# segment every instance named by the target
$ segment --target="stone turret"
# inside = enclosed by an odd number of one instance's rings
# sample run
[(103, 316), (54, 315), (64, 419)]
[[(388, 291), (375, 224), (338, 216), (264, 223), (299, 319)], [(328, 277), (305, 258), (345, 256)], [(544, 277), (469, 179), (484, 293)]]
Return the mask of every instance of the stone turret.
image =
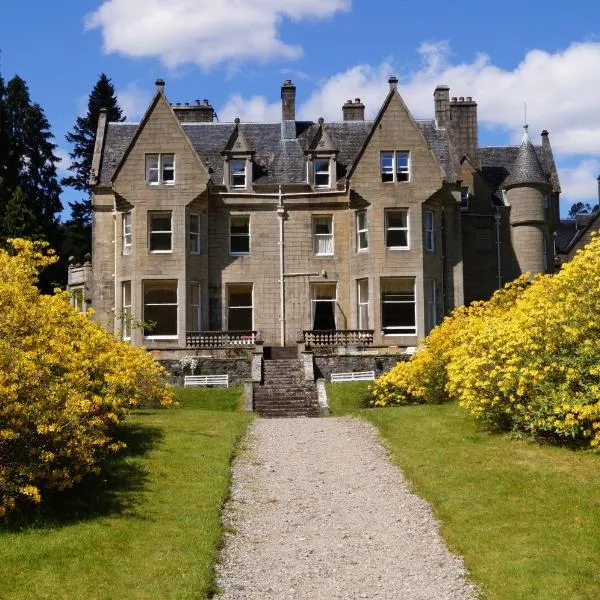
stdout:
[(552, 268), (552, 260), (548, 257), (551, 249), (548, 222), (548, 202), (552, 188), (541, 164), (535, 149), (531, 142), (525, 125), (523, 139), (510, 174), (503, 186), (510, 209), (510, 219), (512, 243), (520, 272), (529, 272), (533, 274), (546, 272)]

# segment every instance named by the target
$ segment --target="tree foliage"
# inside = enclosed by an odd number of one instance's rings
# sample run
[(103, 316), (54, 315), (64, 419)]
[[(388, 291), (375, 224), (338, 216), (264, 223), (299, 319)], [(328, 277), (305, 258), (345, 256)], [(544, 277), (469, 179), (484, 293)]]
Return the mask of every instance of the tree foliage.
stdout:
[(173, 403), (172, 391), (163, 384), (165, 373), (146, 351), (117, 340), (100, 325), (71, 306), (67, 291), (51, 295), (41, 295), (35, 284), (39, 269), (57, 260), (51, 253), (43, 254), (44, 243), (11, 239), (15, 251), (0, 250), (0, 518), (30, 503), (39, 503), (48, 490), (60, 490), (76, 485), (86, 474), (97, 473), (108, 456), (121, 448), (113, 439), (114, 427), (122, 422), (129, 407), (141, 405), (167, 406)]
[(101, 109), (107, 109), (107, 119), (112, 122), (124, 120), (121, 109), (118, 104), (114, 87), (110, 79), (106, 74), (102, 73), (93, 88), (88, 99), (88, 106), (86, 115), (78, 117), (72, 131), (66, 134), (66, 140), (74, 146), (70, 154), (71, 162), (70, 170), (72, 174), (62, 179), (62, 185), (69, 186), (85, 193), (86, 198), (80, 202), (71, 203), (72, 219), (89, 225), (91, 217), (91, 204), (89, 196), (90, 190), (89, 182), (98, 123)]
[(374, 383), (371, 402), (375, 406), (454, 399), (492, 429), (520, 432), (538, 439), (596, 447), (600, 446), (600, 275), (600, 236), (596, 238), (557, 274), (537, 276), (530, 284), (523, 277), (499, 292), (489, 301), (458, 309), (430, 334), (412, 360), (398, 365)]
[(5, 85), (0, 76), (0, 238), (6, 238), (17, 233), (22, 236), (35, 238), (42, 237), (55, 242), (58, 223), (58, 215), (62, 209), (60, 198), (60, 187), (57, 180), (56, 164), (59, 160), (54, 153), (56, 148), (49, 124), (41, 107), (31, 101), (28, 88), (24, 80), (16, 76)]

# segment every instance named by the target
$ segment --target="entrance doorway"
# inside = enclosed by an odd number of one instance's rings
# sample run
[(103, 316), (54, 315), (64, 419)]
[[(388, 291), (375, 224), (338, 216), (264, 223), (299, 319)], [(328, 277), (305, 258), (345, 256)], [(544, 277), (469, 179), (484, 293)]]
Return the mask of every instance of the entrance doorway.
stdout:
[(311, 303), (312, 329), (317, 331), (332, 330), (336, 329), (335, 307), (336, 307), (336, 283), (329, 283), (325, 284), (311, 284)]

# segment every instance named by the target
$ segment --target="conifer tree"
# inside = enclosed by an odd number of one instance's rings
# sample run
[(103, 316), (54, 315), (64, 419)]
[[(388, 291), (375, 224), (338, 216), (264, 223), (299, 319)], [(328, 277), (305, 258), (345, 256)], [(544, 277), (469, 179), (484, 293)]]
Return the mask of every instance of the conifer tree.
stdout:
[[(48, 122), (40, 106), (31, 102), (28, 89), (24, 80), (16, 76), (5, 85), (0, 83), (0, 200), (2, 204), (0, 224), (0, 236), (6, 237), (8, 232), (4, 230), (6, 211), (10, 207), (10, 223), (31, 223), (31, 230), (23, 229), (21, 233), (25, 237), (38, 237), (40, 234), (52, 243), (56, 243), (58, 220), (57, 215), (62, 209), (60, 198), (60, 187), (57, 180), (56, 163), (59, 159), (54, 154), (56, 147), (52, 142), (53, 136)], [(19, 206), (27, 213), (21, 217), (16, 214)]]
[(78, 226), (91, 224), (91, 206), (89, 180), (99, 116), (101, 107), (107, 109), (107, 115), (108, 121), (124, 121), (122, 111), (118, 104), (114, 87), (110, 79), (106, 74), (102, 73), (89, 95), (87, 115), (78, 117), (72, 131), (66, 134), (66, 138), (73, 146), (73, 151), (69, 154), (72, 161), (70, 169), (72, 174), (61, 180), (62, 185), (69, 186), (86, 193), (86, 198), (80, 202), (70, 203), (72, 211), (72, 222)]

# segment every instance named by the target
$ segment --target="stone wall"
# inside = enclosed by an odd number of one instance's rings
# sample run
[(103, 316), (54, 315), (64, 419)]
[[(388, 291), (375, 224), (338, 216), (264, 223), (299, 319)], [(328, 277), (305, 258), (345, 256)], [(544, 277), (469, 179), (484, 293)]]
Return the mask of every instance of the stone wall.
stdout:
[(330, 382), (331, 373), (345, 372), (374, 371), (376, 377), (389, 370), (397, 363), (408, 358), (402, 355), (356, 355), (336, 356), (333, 355), (329, 356), (314, 356), (315, 370), (315, 377), (324, 379)]
[[(244, 381), (252, 379), (252, 366), (251, 359), (226, 359), (195, 357), (198, 362), (198, 366), (195, 370), (195, 375), (225, 374), (229, 374), (229, 385), (242, 385)], [(170, 374), (170, 384), (182, 386), (184, 373), (178, 360), (171, 359), (159, 361), (167, 370)], [(187, 368), (185, 374), (191, 374)]]

